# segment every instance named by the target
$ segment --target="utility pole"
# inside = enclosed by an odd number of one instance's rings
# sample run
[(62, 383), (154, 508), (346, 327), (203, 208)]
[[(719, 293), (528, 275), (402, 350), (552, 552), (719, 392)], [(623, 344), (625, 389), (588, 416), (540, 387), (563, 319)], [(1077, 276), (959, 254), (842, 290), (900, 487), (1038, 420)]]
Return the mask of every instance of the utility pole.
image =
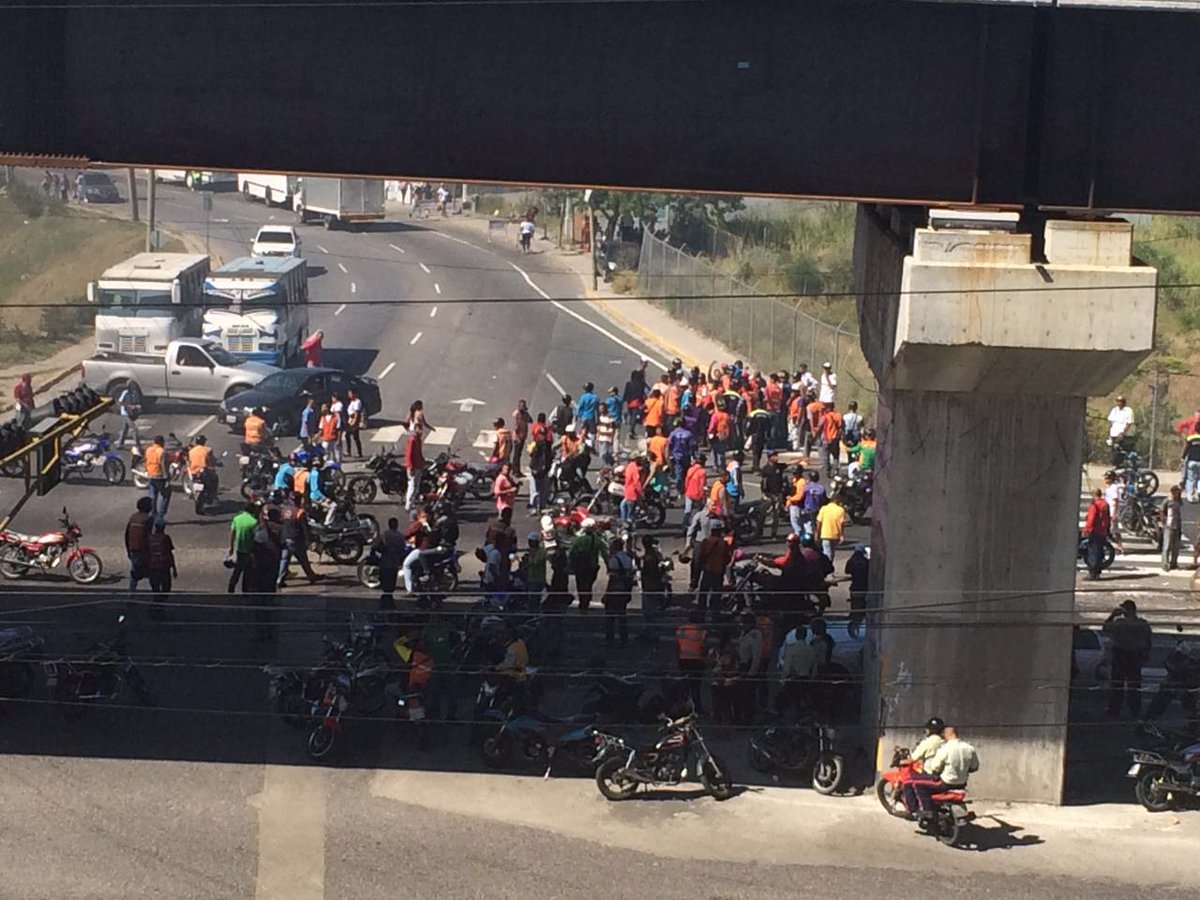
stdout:
[(592, 286), (594, 291), (598, 290), (598, 277), (596, 269), (596, 253), (597, 241), (596, 224), (595, 205), (592, 199), (592, 193), (589, 189), (586, 193), (586, 197), (589, 207), (590, 239), (589, 251), (591, 256)]
[(129, 200), (131, 207), (131, 221), (137, 224), (140, 220), (140, 214), (136, 180), (134, 168), (130, 167), (128, 170), (128, 190)]
[(1151, 425), (1149, 439), (1148, 458), (1148, 465), (1151, 470), (1155, 465), (1156, 436), (1157, 428), (1157, 415), (1161, 388), (1160, 373), (1157, 367), (1154, 371), (1154, 379), (1150, 389), (1152, 403), (1151, 412)]
[(148, 169), (147, 223), (146, 244), (146, 249), (148, 252), (156, 248), (152, 246), (154, 240), (154, 236), (156, 213), (156, 182), (154, 169)]

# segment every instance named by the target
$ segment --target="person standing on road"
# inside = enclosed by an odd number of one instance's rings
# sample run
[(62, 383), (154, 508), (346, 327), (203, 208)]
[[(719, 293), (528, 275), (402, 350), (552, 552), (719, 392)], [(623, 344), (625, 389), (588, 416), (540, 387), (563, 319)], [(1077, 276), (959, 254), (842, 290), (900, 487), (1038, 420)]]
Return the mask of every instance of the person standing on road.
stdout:
[(1102, 630), (1112, 640), (1111, 685), (1107, 716), (1117, 717), (1125, 700), (1134, 718), (1139, 718), (1141, 713), (1141, 671), (1149, 655), (1152, 644), (1152, 631), (1150, 625), (1137, 614), (1136, 603), (1132, 600), (1125, 600), (1107, 617)]
[(136, 510), (130, 517), (127, 523), (124, 536), (124, 541), (130, 565), (129, 590), (131, 596), (136, 590), (138, 581), (147, 576), (146, 562), (147, 558), (148, 539), (153, 523), (153, 501), (148, 497), (142, 497), (137, 500)]
[(1111, 529), (1111, 513), (1102, 490), (1098, 488), (1093, 493), (1093, 498), (1087, 512), (1083, 531), (1087, 541), (1087, 564), (1090, 580), (1098, 580), (1104, 563), (1105, 548)]
[(813, 468), (807, 474), (807, 483), (803, 489), (803, 520), (804, 536), (812, 538), (816, 533), (816, 527), (817, 515), (828, 499), (826, 488), (820, 481), (820, 472)]
[(24, 373), (13, 389), (13, 394), (15, 410), (15, 416), (18, 426), (22, 428), (28, 428), (32, 422), (32, 415), (35, 404), (31, 373)]
[(732, 548), (725, 538), (723, 521), (717, 519), (711, 523), (709, 537), (700, 545), (699, 552), (701, 571), (697, 595), (697, 608), (711, 610), (714, 619), (720, 609), (725, 572), (732, 558)]
[(158, 434), (144, 453), (144, 462), (148, 483), (148, 493), (155, 516), (161, 521), (166, 519), (170, 501), (170, 485), (167, 478), (167, 466), (165, 446), (165, 438)]
[(705, 670), (706, 648), (708, 632), (704, 625), (705, 616), (703, 609), (695, 608), (689, 614), (687, 623), (676, 628), (676, 639), (677, 659), (680, 672), (687, 682), (687, 687), (694, 710), (697, 715), (703, 715), (703, 709), (701, 689)]
[(351, 451), (351, 443), (353, 442), (355, 449), (355, 457), (361, 459), (363, 455), (360, 432), (365, 425), (365, 414), (363, 402), (353, 390), (347, 392), (348, 402), (346, 406), (346, 425), (344, 433), (345, 452), (348, 456)]
[(318, 426), (318, 432), (326, 460), (335, 461), (338, 456), (339, 437), (338, 422), (337, 416), (332, 413), (329, 403), (324, 403), (321, 408)]
[(847, 629), (849, 637), (857, 638), (866, 617), (867, 599), (869, 587), (869, 548), (859, 543), (845, 563), (844, 572), (850, 577), (849, 594), (850, 613)]
[(332, 449), (332, 455), (330, 455), (327, 448), (327, 458), (334, 461), (341, 462), (342, 458), (341, 448), (342, 438), (346, 427), (345, 404), (335, 392), (331, 397), (329, 409), (334, 418), (335, 432)]
[(115, 445), (120, 448), (125, 447), (126, 436), (131, 436), (136, 454), (142, 454), (142, 447), (136, 421), (140, 416), (141, 409), (139, 404), (135, 402), (138, 398), (131, 388), (127, 386), (120, 391), (117, 399), (122, 425), (120, 434)]
[(840, 466), (840, 448), (843, 426), (843, 417), (836, 409), (835, 404), (831, 403), (826, 404), (820, 420), (825, 470), (827, 478), (831, 480), (838, 474)]
[(840, 493), (834, 493), (817, 513), (816, 518), (817, 531), (823, 553), (831, 565), (834, 561), (836, 550), (843, 540), (846, 517), (846, 512), (840, 501)]
[(1186, 496), (1189, 503), (1195, 503), (1200, 501), (1200, 422), (1197, 422), (1192, 431), (1186, 436), (1182, 454), (1184, 473), (1184, 482), (1186, 490)]
[(596, 438), (597, 451), (602, 465), (611, 466), (615, 463), (614, 449), (617, 426), (609, 414), (606, 406), (601, 405), (597, 427)]
[(1160, 509), (1159, 515), (1163, 530), (1162, 545), (1162, 566), (1164, 572), (1178, 569), (1178, 561), (1182, 540), (1182, 526), (1183, 510), (1180, 487), (1176, 485), (1170, 488), (1169, 498)]
[(312, 396), (308, 396), (305, 401), (305, 405), (300, 414), (300, 421), (298, 437), (305, 446), (309, 445), (318, 435), (319, 431), (318, 427), (319, 415), (315, 405), (315, 401)]
[(1114, 406), (1110, 411), (1107, 418), (1110, 424), (1109, 437), (1108, 441), (1111, 446), (1113, 466), (1120, 467), (1124, 464), (1126, 452), (1131, 448), (1134, 423), (1133, 409), (1127, 406), (1126, 399), (1123, 395), (1117, 395)]
[(636, 581), (635, 564), (632, 557), (626, 550), (623, 539), (618, 537), (613, 539), (607, 564), (608, 580), (602, 602), (605, 610), (605, 639), (606, 647), (611, 648), (615, 645), (617, 629), (619, 629), (621, 646), (628, 644), (628, 631), (627, 610)]
[(498, 417), (493, 422), (495, 434), (488, 463), (500, 465), (508, 462), (512, 459), (513, 438), (502, 417)]
[(604, 405), (611, 420), (614, 428), (613, 441), (613, 452), (619, 452), (621, 427), (623, 419), (624, 403), (618, 387), (614, 385), (610, 388), (607, 396), (604, 401)]
[(701, 452), (691, 462), (685, 475), (683, 488), (684, 506), (682, 527), (685, 537), (688, 532), (692, 518), (696, 511), (704, 506), (707, 492), (706, 456)]
[(283, 499), (280, 510), (282, 547), (280, 564), (276, 582), (278, 590), (285, 587), (289, 564), (291, 559), (298, 561), (302, 570), (311, 584), (317, 582), (323, 577), (313, 571), (308, 555), (308, 518), (306, 510), (289, 486), (281, 490)]
[(590, 445), (594, 444), (599, 415), (599, 399), (594, 390), (594, 384), (590, 381), (585, 384), (576, 404), (576, 418), (581, 439)]
[(512, 510), (518, 490), (517, 482), (511, 477), (509, 464), (505, 462), (500, 465), (499, 471), (493, 483), (493, 494), (495, 498), (498, 514), (507, 509)]
[(1114, 471), (1110, 470), (1104, 474), (1104, 498), (1108, 504), (1110, 516), (1110, 537), (1117, 552), (1123, 553), (1125, 552), (1119, 526), (1120, 509), (1124, 499), (1124, 486)]
[(575, 414), (572, 398), (569, 394), (563, 394), (558, 405), (551, 411), (549, 423), (555, 434), (560, 436), (565, 435), (574, 424)]
[(553, 462), (553, 449), (552, 436), (544, 413), (539, 413), (536, 422), (531, 426), (530, 457), (529, 464), (530, 474), (529, 511), (533, 513), (541, 513), (544, 507), (544, 499), (548, 491), (547, 478)]
[(178, 571), (174, 554), (174, 546), (171, 538), (166, 532), (166, 523), (158, 520), (148, 538), (147, 551), (147, 574), (155, 605), (151, 610), (151, 618), (162, 619), (165, 615), (163, 607), (171, 591), (172, 585), (172, 577), (178, 578)]
[(644, 489), (640, 466), (637, 458), (631, 458), (624, 468), (622, 488), (622, 499), (619, 505), (619, 519), (622, 524), (632, 527), (636, 519), (637, 507), (644, 494)]
[(512, 475), (517, 479), (522, 478), (521, 462), (523, 450), (528, 439), (533, 420), (525, 399), (520, 399), (517, 406), (512, 415), (512, 428), (513, 442), (511, 456)]
[(680, 417), (668, 437), (668, 451), (670, 458), (674, 483), (680, 492), (684, 491), (686, 476), (693, 456), (696, 450), (695, 441), (691, 430), (686, 427)]
[(394, 594), (400, 571), (409, 552), (405, 536), (399, 529), (400, 524), (397, 517), (390, 517), (387, 522), (387, 529), (380, 534), (373, 548), (379, 557), (380, 597), (380, 610), (395, 610)]
[(762, 497), (767, 503), (766, 516), (770, 518), (771, 535), (773, 539), (777, 538), (781, 514), (785, 498), (785, 467), (778, 460), (778, 450), (772, 449), (767, 452), (767, 463), (762, 467), (760, 480)]
[(231, 520), (227, 561), (233, 565), (227, 588), (227, 593), (234, 593), (241, 579), (243, 593), (249, 593), (253, 590), (252, 577), (246, 577), (255, 543), (255, 533), (259, 526), (259, 515), (260, 507), (257, 502), (251, 502)]
[(597, 533), (595, 519), (588, 518), (583, 521), (580, 534), (575, 537), (570, 546), (569, 553), (569, 565), (575, 576), (580, 611), (587, 613), (591, 603), (593, 587), (602, 561), (607, 561), (608, 551), (601, 536)]
[(623, 403), (629, 428), (628, 435), (631, 440), (637, 436), (637, 427), (642, 417), (644, 410), (645, 399), (648, 392), (645, 375), (646, 362), (644, 359), (638, 369), (633, 369), (624, 387), (623, 396)]

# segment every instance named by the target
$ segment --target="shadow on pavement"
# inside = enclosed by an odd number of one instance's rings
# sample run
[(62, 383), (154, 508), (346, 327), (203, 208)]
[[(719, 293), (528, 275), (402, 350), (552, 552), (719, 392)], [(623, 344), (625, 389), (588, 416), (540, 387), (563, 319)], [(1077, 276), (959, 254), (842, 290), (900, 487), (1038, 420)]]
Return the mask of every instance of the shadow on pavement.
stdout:
[[(1042, 845), (1045, 841), (1037, 834), (1019, 834), (1024, 830), (1023, 826), (1011, 824), (993, 815), (987, 815), (964, 827), (958, 845), (959, 849), (981, 852), (992, 850)], [(992, 824), (980, 824), (989, 820)]]

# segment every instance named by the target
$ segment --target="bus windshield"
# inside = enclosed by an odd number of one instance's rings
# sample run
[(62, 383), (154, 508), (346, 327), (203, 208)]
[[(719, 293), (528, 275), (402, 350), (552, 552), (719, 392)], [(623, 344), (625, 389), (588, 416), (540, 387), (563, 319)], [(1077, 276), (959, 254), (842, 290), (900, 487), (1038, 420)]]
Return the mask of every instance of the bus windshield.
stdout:
[(175, 317), (176, 313), (172, 303), (170, 290), (150, 289), (109, 289), (101, 288), (98, 292), (98, 304), (102, 314), (107, 315), (134, 317)]
[(272, 309), (284, 306), (284, 296), (282, 290), (276, 284), (267, 289), (229, 289), (205, 288), (205, 304), (207, 308), (240, 309)]

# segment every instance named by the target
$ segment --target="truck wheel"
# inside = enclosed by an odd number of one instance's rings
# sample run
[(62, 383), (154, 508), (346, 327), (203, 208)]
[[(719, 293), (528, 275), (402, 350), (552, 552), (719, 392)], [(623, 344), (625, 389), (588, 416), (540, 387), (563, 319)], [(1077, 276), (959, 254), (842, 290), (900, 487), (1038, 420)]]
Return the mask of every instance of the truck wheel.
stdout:
[(324, 228), (328, 231), (334, 230), (336, 226), (336, 219), (331, 216), (325, 216), (323, 219), (323, 224)]

